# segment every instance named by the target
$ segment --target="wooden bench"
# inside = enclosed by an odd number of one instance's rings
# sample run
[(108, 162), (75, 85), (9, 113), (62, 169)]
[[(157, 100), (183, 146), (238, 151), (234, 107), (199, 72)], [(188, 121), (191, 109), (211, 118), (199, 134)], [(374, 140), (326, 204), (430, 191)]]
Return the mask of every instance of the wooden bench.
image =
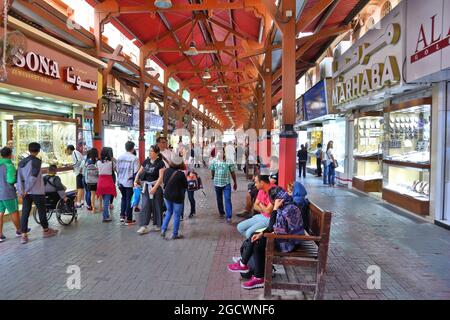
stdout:
[[(272, 296), (272, 289), (296, 290), (301, 291), (314, 291), (314, 299), (323, 299), (325, 283), (324, 277), (326, 270), (331, 224), (331, 212), (325, 211), (321, 209), (314, 204), (310, 202), (309, 224), (309, 228), (304, 236), (292, 235), (278, 235), (271, 233), (264, 234), (267, 239), (265, 267), (264, 297), (269, 298)], [(273, 271), (273, 264), (298, 267), (298, 266), (315, 268), (315, 282), (311, 283), (275, 283), (272, 281)], [(297, 246), (293, 252), (285, 253), (279, 252), (275, 250), (275, 239), (295, 239), (302, 240), (301, 244)]]

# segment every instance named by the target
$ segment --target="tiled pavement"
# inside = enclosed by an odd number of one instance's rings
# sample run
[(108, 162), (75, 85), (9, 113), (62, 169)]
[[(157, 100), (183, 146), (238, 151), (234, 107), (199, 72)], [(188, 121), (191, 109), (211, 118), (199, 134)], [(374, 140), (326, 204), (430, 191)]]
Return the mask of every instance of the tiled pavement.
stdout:
[[(182, 222), (181, 232), (186, 238), (182, 240), (168, 241), (161, 239), (156, 232), (139, 237), (135, 232), (138, 226), (125, 227), (120, 225), (117, 219), (112, 224), (102, 224), (100, 214), (94, 215), (82, 212), (78, 222), (63, 229), (52, 217), (52, 223), (60, 229), (60, 234), (54, 238), (42, 240), (38, 226), (32, 224), (31, 241), (26, 245), (21, 245), (18, 239), (13, 239), (11, 224), (7, 223), (5, 232), (10, 239), (0, 245), (0, 299), (259, 299), (263, 290), (247, 291), (241, 289), (238, 275), (225, 271), (225, 264), (238, 252), (242, 240), (235, 228), (236, 220), (231, 227), (218, 217), (215, 202), (214, 191), (208, 178), (209, 174), (205, 170), (202, 174), (206, 195), (197, 192), (198, 210), (196, 218)], [(450, 299), (450, 232), (439, 227), (395, 213), (388, 208), (381, 206), (379, 201), (346, 190), (324, 188), (315, 178), (308, 178), (306, 184), (311, 199), (320, 206), (334, 212), (327, 273), (326, 298), (331, 299)], [(370, 264), (381, 267), (381, 290), (367, 290), (367, 268)], [(81, 289), (68, 290), (66, 283), (68, 276), (67, 267), (75, 264), (81, 268)], [(242, 209), (247, 183), (241, 174), (239, 178), (239, 190), (233, 193), (234, 212)]]

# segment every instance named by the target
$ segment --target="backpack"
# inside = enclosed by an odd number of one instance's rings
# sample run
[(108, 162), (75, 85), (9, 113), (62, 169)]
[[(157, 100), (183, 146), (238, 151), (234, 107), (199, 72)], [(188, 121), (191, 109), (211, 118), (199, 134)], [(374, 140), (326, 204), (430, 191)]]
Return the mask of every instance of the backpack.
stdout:
[(86, 184), (97, 184), (99, 177), (99, 171), (95, 163), (91, 163), (93, 164), (87, 164), (85, 167), (84, 175)]
[(56, 176), (52, 176), (46, 175), (46, 177), (45, 175), (43, 179), (44, 181), (44, 186), (46, 186), (48, 184), (55, 188), (56, 188), (56, 187), (53, 181), (55, 177)]

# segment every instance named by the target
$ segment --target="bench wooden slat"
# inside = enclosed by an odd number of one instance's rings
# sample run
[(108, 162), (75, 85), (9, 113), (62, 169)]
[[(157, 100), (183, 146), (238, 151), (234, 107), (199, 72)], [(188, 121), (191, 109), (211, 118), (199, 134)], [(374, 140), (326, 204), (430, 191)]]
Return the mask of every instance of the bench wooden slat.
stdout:
[(273, 259), (273, 263), (275, 264), (296, 266), (317, 267), (318, 263), (318, 260), (313, 258), (296, 258), (278, 257), (274, 257)]

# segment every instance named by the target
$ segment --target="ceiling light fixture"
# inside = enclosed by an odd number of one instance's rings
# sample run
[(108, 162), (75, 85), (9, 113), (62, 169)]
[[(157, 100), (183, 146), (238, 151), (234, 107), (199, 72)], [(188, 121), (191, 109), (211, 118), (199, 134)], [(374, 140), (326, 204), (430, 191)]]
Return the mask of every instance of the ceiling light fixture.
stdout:
[(217, 85), (213, 85), (212, 90), (211, 88), (211, 92), (215, 93), (219, 92), (218, 91)]
[(190, 44), (190, 46), (188, 50), (184, 51), (185, 54), (189, 56), (194, 56), (198, 55), (198, 53), (195, 42), (193, 40)]
[(154, 3), (155, 6), (160, 9), (167, 9), (172, 7), (172, 3), (171, 0), (156, 0)]
[(220, 95), (217, 99), (218, 102), (222, 102), (223, 100), (221, 96)]
[(208, 68), (206, 68), (202, 77), (202, 78), (206, 80), (211, 79), (211, 75)]

